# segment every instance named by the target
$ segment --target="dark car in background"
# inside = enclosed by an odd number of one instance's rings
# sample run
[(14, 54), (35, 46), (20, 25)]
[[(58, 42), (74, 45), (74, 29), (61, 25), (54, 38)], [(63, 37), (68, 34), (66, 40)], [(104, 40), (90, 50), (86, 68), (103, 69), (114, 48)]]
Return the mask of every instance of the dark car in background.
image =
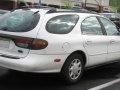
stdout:
[(112, 21), (120, 28), (120, 14), (118, 13), (98, 13), (101, 15), (111, 20)]
[(91, 10), (85, 9), (80, 8), (82, 7), (73, 7), (70, 9), (74, 10), (82, 12), (82, 11), (88, 13), (92, 13), (97, 14), (97, 12)]

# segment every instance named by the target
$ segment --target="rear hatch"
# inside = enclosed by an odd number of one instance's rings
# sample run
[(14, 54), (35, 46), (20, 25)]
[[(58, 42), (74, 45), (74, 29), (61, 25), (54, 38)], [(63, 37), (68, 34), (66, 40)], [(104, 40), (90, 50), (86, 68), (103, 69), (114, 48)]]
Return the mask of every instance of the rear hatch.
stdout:
[(34, 10), (35, 11), (28, 9), (17, 9), (19, 10), (15, 10), (8, 13), (0, 17), (0, 56), (10, 58), (17, 58), (24, 57), (28, 54), (31, 47), (31, 44), (36, 37), (39, 29), (39, 25), (38, 25), (40, 21), (40, 15), (36, 9), (36, 11)]

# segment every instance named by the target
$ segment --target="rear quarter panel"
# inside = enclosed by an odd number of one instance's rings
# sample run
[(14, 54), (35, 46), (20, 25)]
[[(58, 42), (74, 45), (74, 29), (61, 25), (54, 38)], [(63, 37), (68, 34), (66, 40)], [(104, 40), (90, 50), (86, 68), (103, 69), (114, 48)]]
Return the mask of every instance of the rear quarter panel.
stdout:
[[(85, 49), (84, 48), (83, 43), (83, 39), (81, 35), (80, 24), (80, 19), (78, 22), (71, 32), (67, 34), (54, 34), (47, 32), (46, 27), (47, 22), (53, 17), (55, 16), (59, 16), (58, 15), (53, 13), (54, 14), (46, 14), (40, 29), (38, 34), (37, 38), (46, 40), (47, 42), (48, 40), (48, 45), (45, 49), (45, 54), (50, 55), (60, 55), (69, 54), (69, 55), (74, 52), (79, 50), (84, 52), (85, 53), (87, 58), (88, 58), (87, 55), (87, 53)], [(64, 14), (60, 14), (59, 12), (59, 15), (63, 15)], [(88, 63), (87, 61), (87, 63), (86, 66)]]

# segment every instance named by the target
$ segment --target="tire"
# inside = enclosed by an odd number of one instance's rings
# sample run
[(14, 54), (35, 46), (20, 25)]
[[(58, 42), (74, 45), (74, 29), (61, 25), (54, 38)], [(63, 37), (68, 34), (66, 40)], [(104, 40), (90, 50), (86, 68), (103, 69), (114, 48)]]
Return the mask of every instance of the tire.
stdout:
[(71, 55), (66, 61), (63, 67), (61, 72), (62, 74), (63, 79), (64, 79), (67, 84), (72, 84), (77, 83), (80, 79), (83, 73), (83, 68), (84, 66), (82, 57), (78, 54), (73, 54), (75, 55)]

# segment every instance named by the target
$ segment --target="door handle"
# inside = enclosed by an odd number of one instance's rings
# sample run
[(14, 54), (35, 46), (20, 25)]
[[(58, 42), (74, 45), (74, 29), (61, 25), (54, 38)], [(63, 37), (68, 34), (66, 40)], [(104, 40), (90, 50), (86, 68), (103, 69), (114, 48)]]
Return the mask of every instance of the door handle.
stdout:
[(90, 40), (86, 40), (86, 44), (88, 44), (88, 45), (92, 43), (92, 41)]
[(110, 40), (110, 43), (113, 44), (115, 43), (115, 40)]

